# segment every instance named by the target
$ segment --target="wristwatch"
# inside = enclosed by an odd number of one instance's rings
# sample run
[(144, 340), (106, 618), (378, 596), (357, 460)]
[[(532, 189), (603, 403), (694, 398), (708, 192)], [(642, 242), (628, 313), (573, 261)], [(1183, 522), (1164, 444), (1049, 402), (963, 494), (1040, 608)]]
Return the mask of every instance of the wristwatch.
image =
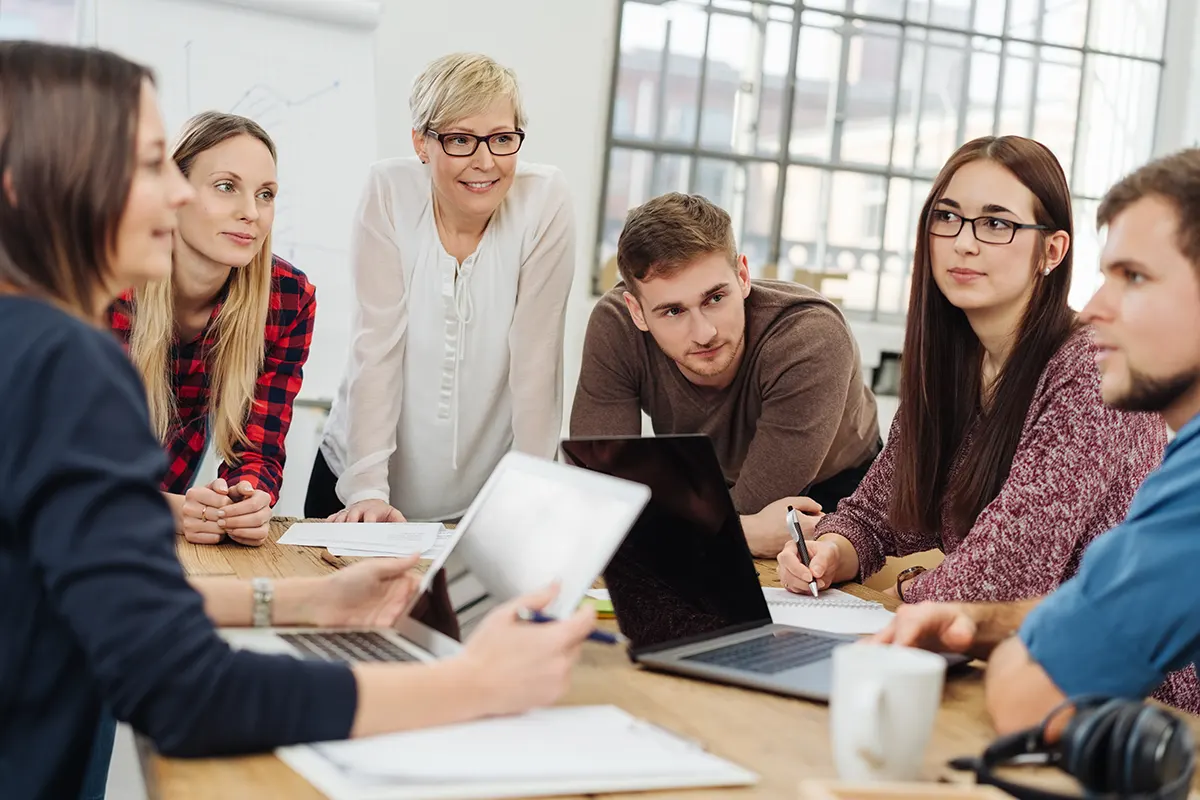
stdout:
[(253, 607), (252, 618), (254, 627), (270, 627), (272, 621), (273, 583), (269, 578), (260, 577), (252, 579), (251, 584), (253, 592)]
[(901, 602), (906, 602), (902, 590), (902, 584), (906, 581), (914, 578), (928, 570), (925, 566), (916, 565), (905, 569), (898, 574), (896, 580), (896, 591), (898, 598)]

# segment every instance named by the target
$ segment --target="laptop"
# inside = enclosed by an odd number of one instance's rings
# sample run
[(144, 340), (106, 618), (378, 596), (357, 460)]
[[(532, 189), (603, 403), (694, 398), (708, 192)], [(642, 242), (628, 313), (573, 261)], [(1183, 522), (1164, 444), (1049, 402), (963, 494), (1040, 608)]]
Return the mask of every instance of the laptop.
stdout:
[(814, 700), (828, 701), (831, 689), (833, 648), (861, 637), (774, 624), (742, 528), (711, 440), (702, 434), (647, 437), (569, 438), (561, 444), (567, 463), (649, 486), (652, 497), (603, 574), (621, 632), (630, 640), (630, 659), (646, 668)]
[(651, 489), (637, 483), (512, 451), (501, 459), (444, 546), (428, 564), (406, 614), (392, 629), (224, 628), (219, 632), (233, 647), (313, 659), (345, 661), (427, 662), (455, 656), (490, 607), (559, 580), (560, 593), (544, 611), (551, 616), (567, 616), (577, 607), (648, 502)]

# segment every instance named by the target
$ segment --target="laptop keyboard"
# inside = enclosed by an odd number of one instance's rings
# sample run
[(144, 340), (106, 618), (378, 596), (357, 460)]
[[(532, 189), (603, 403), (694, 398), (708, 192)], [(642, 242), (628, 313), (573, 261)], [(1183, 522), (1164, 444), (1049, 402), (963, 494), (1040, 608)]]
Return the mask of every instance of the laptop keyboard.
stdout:
[(307, 656), (327, 661), (362, 662), (417, 662), (417, 658), (377, 632), (357, 631), (332, 633), (276, 633), (285, 641)]
[(696, 662), (722, 667), (739, 669), (764, 674), (773, 674), (799, 667), (827, 658), (833, 649), (845, 641), (813, 635), (798, 631), (778, 631), (770, 634), (683, 658), (683, 661)]

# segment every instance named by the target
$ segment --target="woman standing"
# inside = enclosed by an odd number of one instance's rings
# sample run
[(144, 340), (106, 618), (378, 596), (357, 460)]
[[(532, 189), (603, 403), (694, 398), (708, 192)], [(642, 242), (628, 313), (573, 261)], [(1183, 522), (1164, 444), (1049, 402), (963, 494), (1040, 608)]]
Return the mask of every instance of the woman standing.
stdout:
[(500, 459), (511, 448), (545, 457), (554, 456), (561, 427), (563, 325), (574, 265), (574, 225), (565, 181), (557, 168), (517, 162), (526, 120), (514, 74), (483, 55), (455, 54), (436, 60), (416, 79), (410, 100), (416, 158), (394, 158), (373, 165), (358, 211), (352, 262), (357, 299), (351, 360), (328, 421), (306, 498), (306, 516), (361, 521), (412, 519), (438, 521), (459, 518)]
[(971, 140), (952, 155), (934, 182), (919, 219), (901, 381), (901, 402), (886, 446), (856, 492), (818, 524), (811, 548), (812, 571), (801, 564), (792, 542), (779, 555), (781, 579), (790, 590), (803, 591), (814, 574), (820, 586), (871, 575), (882, 568), (887, 558), (938, 548), (946, 558), (933, 570), (902, 571), (892, 592), (904, 600), (1011, 601), (1045, 594), (1075, 572), (1086, 544), (1122, 520), (1137, 488), (1162, 459), (1166, 443), (1166, 426), (1158, 415), (1125, 413), (1104, 406), (1092, 334), (1067, 303), (1072, 264), (1072, 212), (1066, 177), (1052, 153), (1040, 143), (1017, 136)]
[[(147, 389), (153, 428), (169, 454), (169, 467), (161, 485), (176, 514), (181, 532), (193, 543), (216, 544), (225, 534), (244, 544), (260, 545), (266, 536), (271, 509), (278, 500), (285, 459), (284, 443), (310, 346), (316, 305), (314, 289), (303, 273), (270, 252), (277, 189), (275, 144), (257, 123), (237, 115), (205, 111), (188, 122), (171, 156), (195, 191), (195, 199), (181, 209), (173, 247), (173, 267), (170, 279), (152, 282), (121, 298), (112, 310), (111, 326), (123, 336)], [(191, 486), (211, 438), (220, 457), (219, 478), (209, 486)]]

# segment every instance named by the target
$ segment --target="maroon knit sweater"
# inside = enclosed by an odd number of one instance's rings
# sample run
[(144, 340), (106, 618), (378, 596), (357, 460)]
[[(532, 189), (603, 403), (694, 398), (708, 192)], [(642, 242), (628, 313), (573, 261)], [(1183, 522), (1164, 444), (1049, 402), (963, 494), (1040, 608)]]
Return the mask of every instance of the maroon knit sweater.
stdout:
[[(946, 555), (942, 564), (905, 584), (904, 593), (907, 601), (1012, 601), (1045, 595), (1076, 572), (1086, 544), (1121, 521), (1140, 483), (1160, 464), (1167, 442), (1166, 425), (1158, 415), (1119, 412), (1106, 407), (1101, 400), (1092, 331), (1086, 326), (1071, 336), (1050, 360), (1037, 386), (1006, 483), (966, 533), (950, 526), (948, 503), (944, 503), (941, 530), (927, 533), (895, 529), (887, 519), (903, 408), (898, 410), (886, 445), (855, 493), (818, 524), (817, 536), (834, 533), (845, 536), (856, 549), (863, 579), (883, 568), (886, 558), (940, 548)], [(1200, 687), (1193, 667), (1173, 674), (1154, 696), (1186, 710), (1200, 713)], [(952, 475), (959, 470), (979, 419), (969, 429), (952, 467)]]

